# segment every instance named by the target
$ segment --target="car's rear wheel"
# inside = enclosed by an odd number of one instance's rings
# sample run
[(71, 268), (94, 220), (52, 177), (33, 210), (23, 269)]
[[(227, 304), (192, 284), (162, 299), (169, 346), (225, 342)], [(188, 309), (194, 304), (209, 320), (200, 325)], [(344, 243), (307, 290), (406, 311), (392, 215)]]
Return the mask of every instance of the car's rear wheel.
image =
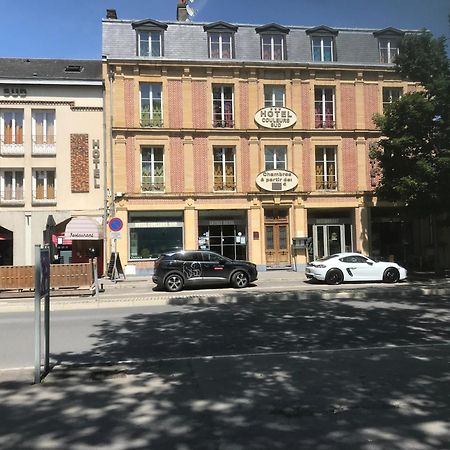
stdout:
[(238, 288), (243, 288), (249, 285), (249, 278), (247, 274), (245, 272), (241, 271), (236, 271), (238, 272), (234, 273), (231, 279), (231, 283), (233, 287)]
[(326, 283), (332, 285), (337, 285), (342, 283), (344, 279), (343, 273), (338, 269), (330, 269), (327, 273), (325, 279)]
[(386, 269), (383, 275), (383, 281), (387, 283), (395, 283), (399, 281), (400, 277), (399, 271), (395, 268), (391, 267)]
[(166, 290), (170, 292), (176, 292), (180, 291), (183, 287), (184, 285), (184, 281), (182, 277), (180, 275), (176, 274), (170, 274), (166, 279), (164, 285)]

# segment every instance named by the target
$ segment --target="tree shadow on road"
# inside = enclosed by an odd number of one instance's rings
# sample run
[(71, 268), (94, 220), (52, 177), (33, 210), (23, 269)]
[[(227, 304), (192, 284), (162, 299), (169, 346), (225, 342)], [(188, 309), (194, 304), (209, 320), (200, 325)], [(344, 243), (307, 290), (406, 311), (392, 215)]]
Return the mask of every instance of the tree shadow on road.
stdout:
[[(399, 296), (391, 299), (386, 293), (373, 291), (363, 300), (356, 295), (324, 301), (322, 293), (287, 292), (251, 293), (245, 292), (226, 292), (226, 303), (217, 303), (215, 295), (161, 314), (130, 314), (119, 322), (101, 321), (94, 336), (96, 343), (92, 352), (54, 355), (60, 365), (43, 386), (30, 386), (13, 392), (0, 387), (0, 413), (4, 420), (0, 443), (1, 448), (47, 447), (122, 448), (189, 449), (379, 449), (402, 450), (406, 448), (444, 449), (450, 438), (448, 421), (449, 399), (449, 298)], [(179, 305), (193, 300), (174, 297), (173, 302)]]

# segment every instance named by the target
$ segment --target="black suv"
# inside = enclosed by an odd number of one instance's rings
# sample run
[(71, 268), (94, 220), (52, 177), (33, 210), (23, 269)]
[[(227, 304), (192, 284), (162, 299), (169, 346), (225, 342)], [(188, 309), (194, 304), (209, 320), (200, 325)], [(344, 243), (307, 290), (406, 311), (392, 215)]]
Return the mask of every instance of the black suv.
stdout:
[(251, 262), (232, 260), (210, 251), (180, 251), (176, 252), (163, 254), (155, 261), (155, 270), (152, 280), (160, 287), (164, 287), (167, 291), (174, 292), (180, 291), (186, 285), (194, 285), (218, 283), (229, 284), (236, 288), (243, 288), (257, 279), (257, 272), (256, 265)]

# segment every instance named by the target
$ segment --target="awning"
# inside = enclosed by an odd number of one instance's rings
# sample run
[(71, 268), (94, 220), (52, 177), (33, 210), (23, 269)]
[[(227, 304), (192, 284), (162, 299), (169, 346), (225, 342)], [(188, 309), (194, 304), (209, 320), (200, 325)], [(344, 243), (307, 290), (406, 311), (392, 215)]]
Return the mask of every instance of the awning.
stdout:
[(93, 218), (87, 217), (73, 217), (67, 225), (65, 231), (64, 235), (65, 239), (76, 240), (96, 240), (103, 239), (103, 232), (101, 224)]

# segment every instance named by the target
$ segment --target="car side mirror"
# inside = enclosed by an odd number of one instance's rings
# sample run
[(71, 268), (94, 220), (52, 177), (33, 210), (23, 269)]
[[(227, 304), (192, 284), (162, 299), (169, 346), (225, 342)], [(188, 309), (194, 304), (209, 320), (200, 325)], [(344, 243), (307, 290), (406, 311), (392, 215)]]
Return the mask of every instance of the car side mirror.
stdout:
[(372, 266), (374, 263), (375, 262), (370, 261), (366, 261), (368, 265)]

